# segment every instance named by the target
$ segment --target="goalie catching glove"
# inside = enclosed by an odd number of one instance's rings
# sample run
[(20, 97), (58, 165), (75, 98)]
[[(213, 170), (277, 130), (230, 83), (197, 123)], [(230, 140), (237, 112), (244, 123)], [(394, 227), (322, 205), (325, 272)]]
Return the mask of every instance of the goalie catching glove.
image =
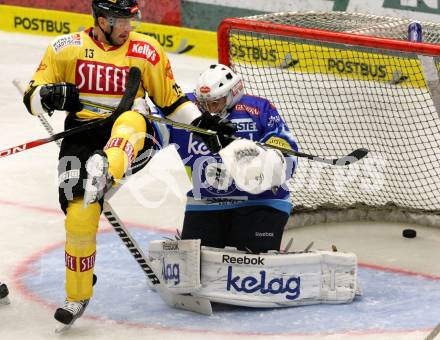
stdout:
[(200, 117), (196, 118), (191, 124), (192, 125), (201, 128), (217, 132), (217, 134), (213, 135), (208, 135), (196, 133), (194, 132), (195, 135), (201, 139), (212, 153), (218, 153), (221, 149), (229, 144), (232, 140), (230, 137), (234, 135), (237, 130), (234, 125), (228, 120), (217, 115), (213, 115), (209, 113), (203, 113)]
[(244, 191), (254, 194), (258, 194), (270, 189), (276, 188), (282, 185), (286, 180), (286, 162), (283, 155), (280, 151), (272, 149), (267, 149), (249, 140), (244, 139), (240, 139), (234, 141), (219, 152), (227, 171), (232, 177), (239, 188)]

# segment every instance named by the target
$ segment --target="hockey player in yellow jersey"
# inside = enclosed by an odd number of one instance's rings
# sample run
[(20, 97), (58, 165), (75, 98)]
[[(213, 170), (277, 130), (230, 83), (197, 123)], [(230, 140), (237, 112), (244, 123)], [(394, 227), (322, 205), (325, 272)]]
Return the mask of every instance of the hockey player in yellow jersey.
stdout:
[[(95, 21), (94, 27), (81, 32), (56, 37), (48, 47), (24, 95), (24, 102), (29, 112), (35, 115), (45, 112), (52, 114), (54, 110), (66, 111), (65, 130), (70, 129), (94, 119), (101, 119), (110, 115), (108, 111), (90, 103), (96, 103), (106, 106), (117, 106), (125, 88), (129, 67), (136, 66), (141, 70), (142, 78), (133, 109), (118, 116), (115, 122), (65, 138), (62, 142), (59, 157), (59, 195), (61, 207), (66, 215), (65, 222), (66, 237), (65, 250), (66, 278), (66, 303), (55, 312), (55, 319), (64, 324), (72, 324), (83, 312), (93, 294), (93, 273), (96, 251), (96, 234), (105, 191), (120, 181), (132, 163), (142, 151), (153, 147), (153, 141), (145, 136), (154, 134), (153, 127), (142, 114), (148, 114), (142, 98), (146, 95), (171, 119), (218, 131), (220, 135), (231, 134), (235, 131), (231, 124), (209, 115), (202, 115), (195, 105), (184, 95), (174, 79), (170, 63), (162, 47), (154, 38), (133, 31), (133, 23), (140, 19), (140, 12), (136, 0), (92, 0), (92, 11)], [(207, 145), (217, 149), (227, 143), (224, 138), (215, 137), (204, 137)]]

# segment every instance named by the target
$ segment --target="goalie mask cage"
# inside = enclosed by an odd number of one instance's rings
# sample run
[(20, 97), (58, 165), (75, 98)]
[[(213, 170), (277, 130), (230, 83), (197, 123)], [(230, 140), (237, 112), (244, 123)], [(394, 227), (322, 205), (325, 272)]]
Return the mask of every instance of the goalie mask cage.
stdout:
[[(422, 22), (424, 43), (407, 42), (407, 29), (411, 20), (341, 12), (296, 12), (268, 14), (250, 17), (225, 19), (220, 25), (218, 32), (219, 60), (242, 76), (247, 93), (269, 99), (277, 108), (298, 142), (300, 151), (330, 158), (341, 157), (358, 148), (364, 147), (371, 150), (367, 157), (349, 166), (339, 167), (301, 159), (296, 174), (289, 182), (294, 208), (294, 216), (288, 226), (312, 224), (325, 221), (360, 220), (404, 221), (438, 226), (440, 219), (440, 167), (438, 153), (440, 149), (440, 119), (434, 103), (440, 103), (440, 96), (434, 96), (438, 85), (437, 58), (440, 54), (440, 25)], [(432, 63), (428, 84), (425, 75), (429, 69), (420, 62), (424, 58)]]

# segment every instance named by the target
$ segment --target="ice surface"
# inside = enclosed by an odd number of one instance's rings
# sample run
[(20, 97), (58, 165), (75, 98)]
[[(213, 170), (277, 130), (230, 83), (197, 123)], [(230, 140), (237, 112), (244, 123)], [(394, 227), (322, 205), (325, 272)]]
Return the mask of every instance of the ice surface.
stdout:
[[(251, 310), (217, 307), (209, 318), (169, 309), (147, 288), (142, 273), (104, 219), (98, 239), (99, 244), (96, 269), (99, 276), (96, 295), (84, 317), (66, 334), (62, 335), (63, 339), (212, 339), (317, 339), (421, 339), (440, 321), (438, 307), (433, 303), (438, 300), (440, 280), (439, 250), (440, 230), (416, 226), (419, 235), (414, 239), (403, 239), (400, 234), (405, 225), (382, 223), (351, 223), (310, 227), (292, 230), (286, 233), (284, 243), (294, 236), (293, 249), (303, 249), (312, 240), (317, 248), (328, 249), (334, 243), (341, 250), (356, 252), (361, 263), (369, 264), (360, 268), (360, 275), (367, 293), (364, 298), (350, 306), (316, 306), (285, 310)], [(64, 239), (63, 215), (58, 208), (56, 177), (57, 145), (53, 143), (0, 160), (1, 189), (0, 194), (0, 279), (7, 282), (10, 289), (11, 306), (0, 306), (0, 339), (46, 339), (59, 338), (54, 333), (55, 322), (53, 316), (54, 308), (64, 299), (62, 250)], [(178, 179), (171, 183), (146, 172), (134, 178), (112, 198), (111, 205), (145, 248), (147, 239), (172, 234), (182, 223), (185, 187), (184, 172), (178, 161), (172, 157), (162, 161), (163, 177)], [(21, 96), (11, 82), (16, 79), (24, 86), (36, 68), (50, 38), (0, 32), (0, 150), (45, 136), (46, 132), (37, 119), (28, 115), (22, 103)], [(193, 58), (180, 55), (170, 55), (176, 79), (186, 92), (192, 90), (197, 77), (213, 60)], [(49, 120), (57, 132), (62, 129), (63, 115), (56, 114)], [(346, 324), (338, 323), (342, 318)]]

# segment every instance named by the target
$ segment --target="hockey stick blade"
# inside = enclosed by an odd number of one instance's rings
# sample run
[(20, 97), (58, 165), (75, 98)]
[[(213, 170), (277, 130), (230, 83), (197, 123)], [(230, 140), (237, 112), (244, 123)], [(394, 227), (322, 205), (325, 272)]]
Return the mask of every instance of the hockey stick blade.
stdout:
[(105, 118), (96, 120), (80, 126), (54, 134), (50, 137), (39, 139), (2, 150), (0, 150), (0, 158), (8, 156), (40, 146), (57, 140), (69, 136), (100, 126), (113, 121), (122, 113), (130, 109), (133, 103), (138, 90), (141, 78), (141, 71), (136, 67), (130, 67), (126, 89), (117, 108), (113, 112), (111, 115)]
[(104, 214), (111, 225), (135, 259), (140, 267), (165, 303), (172, 307), (186, 310), (206, 315), (212, 315), (212, 309), (210, 300), (205, 298), (189, 295), (173, 294), (164, 286), (159, 277), (155, 272), (149, 260), (145, 255), (134, 238), (130, 234), (116, 213), (112, 212), (109, 208), (109, 204), (105, 201), (103, 206)]
[(352, 164), (365, 157), (368, 153), (368, 149), (362, 148), (355, 150), (349, 154), (343, 157), (334, 159), (329, 159), (316, 156), (312, 156), (312, 158), (306, 157), (315, 161), (316, 161), (333, 165), (342, 165), (340, 166), (348, 165)]

